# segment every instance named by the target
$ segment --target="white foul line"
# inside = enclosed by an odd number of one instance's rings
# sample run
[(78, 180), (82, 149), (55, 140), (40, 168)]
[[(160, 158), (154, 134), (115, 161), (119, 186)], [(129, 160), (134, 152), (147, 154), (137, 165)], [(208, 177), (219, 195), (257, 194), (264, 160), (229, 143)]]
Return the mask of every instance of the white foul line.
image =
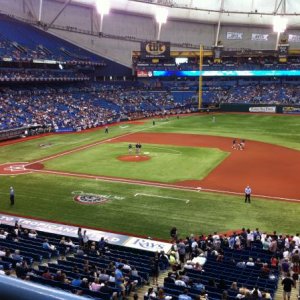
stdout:
[(138, 193), (137, 192), (134, 196), (134, 197), (139, 196), (153, 197), (160, 198), (170, 199), (182, 201), (186, 203), (187, 204), (191, 201), (189, 200), (185, 200), (180, 198), (165, 196), (156, 195), (152, 194)]
[[(187, 191), (196, 192), (211, 192), (225, 194), (230, 194), (234, 195), (243, 196), (245, 193), (231, 191), (212, 189), (200, 187), (193, 187), (183, 186), (166, 183), (159, 183), (155, 182), (138, 180), (122, 178), (87, 174), (67, 172), (60, 171), (48, 170), (42, 169), (44, 170), (27, 169), (32, 172), (37, 173), (52, 174), (62, 176), (70, 176), (80, 178), (84, 178), (97, 180), (105, 182), (117, 183), (121, 183), (134, 185), (145, 186), (152, 186), (152, 187), (168, 189), (173, 190)], [(300, 199), (288, 198), (281, 197), (275, 196), (270, 196), (264, 195), (252, 194), (253, 197), (257, 197), (272, 200), (279, 200), (289, 202), (300, 202)]]

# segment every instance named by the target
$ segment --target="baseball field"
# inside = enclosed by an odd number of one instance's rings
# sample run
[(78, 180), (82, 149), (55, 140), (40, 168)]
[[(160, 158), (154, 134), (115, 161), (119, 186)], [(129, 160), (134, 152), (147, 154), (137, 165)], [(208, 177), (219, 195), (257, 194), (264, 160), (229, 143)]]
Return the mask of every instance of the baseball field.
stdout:
[[(105, 230), (168, 239), (170, 227), (176, 226), (181, 236), (196, 234), (237, 230), (243, 227), (258, 227), (263, 231), (274, 231), (293, 234), (299, 231), (300, 197), (299, 181), (300, 167), (300, 116), (244, 114), (216, 114), (214, 123), (210, 114), (196, 115), (158, 119), (153, 127), (152, 120), (122, 123), (110, 126), (107, 134), (102, 128), (69, 134), (53, 134), (4, 143), (0, 144), (0, 212), (71, 224), (93, 227)], [(248, 184), (252, 189), (252, 204), (244, 204), (244, 189)], [(244, 150), (237, 150), (232, 148), (233, 139), (246, 141)], [(11, 207), (9, 201), (9, 186), (15, 189), (15, 205)], [(140, 143), (142, 147), (140, 153), (136, 153), (135, 143)], [(127, 147), (132, 144), (132, 151)]]

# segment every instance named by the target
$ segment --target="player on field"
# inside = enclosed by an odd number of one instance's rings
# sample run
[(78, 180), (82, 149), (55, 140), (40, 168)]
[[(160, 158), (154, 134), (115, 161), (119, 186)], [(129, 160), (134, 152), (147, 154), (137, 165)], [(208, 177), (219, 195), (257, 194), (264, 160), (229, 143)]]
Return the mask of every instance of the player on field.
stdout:
[(138, 154), (141, 154), (141, 150), (142, 146), (140, 142), (138, 144)]
[(236, 150), (237, 148), (237, 141), (235, 138), (232, 143), (232, 149)]
[(239, 150), (244, 150), (245, 148), (245, 140), (241, 140), (239, 144)]

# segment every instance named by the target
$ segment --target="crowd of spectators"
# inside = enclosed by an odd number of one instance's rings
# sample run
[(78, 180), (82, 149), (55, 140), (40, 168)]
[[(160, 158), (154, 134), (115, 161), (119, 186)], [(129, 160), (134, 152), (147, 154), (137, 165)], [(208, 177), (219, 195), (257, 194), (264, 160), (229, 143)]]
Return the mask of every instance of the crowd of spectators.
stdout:
[[(173, 284), (187, 289), (177, 298), (181, 300), (189, 300), (193, 299), (187, 294), (189, 289), (199, 290), (199, 295), (197, 299), (207, 299), (206, 285), (202, 282), (191, 278), (187, 275), (187, 271), (192, 269), (201, 273), (205, 274), (206, 266), (205, 264), (206, 258), (211, 257), (217, 262), (221, 263), (225, 261), (239, 268), (256, 268), (260, 270), (259, 277), (274, 280), (278, 280), (274, 274), (280, 272), (281, 279), (280, 283), (283, 287), (284, 299), (290, 292), (290, 287), (296, 288), (299, 279), (300, 267), (300, 237), (298, 232), (296, 235), (282, 235), (275, 232), (269, 234), (261, 231), (257, 228), (253, 230), (243, 228), (241, 231), (230, 234), (217, 234), (193, 236), (193, 234), (184, 238), (179, 238), (177, 229), (175, 227), (171, 229), (170, 234), (173, 244), (170, 255), (160, 254), (159, 259), (163, 261), (168, 260), (172, 270), (167, 275), (164, 280), (164, 284)], [(236, 295), (236, 299), (272, 299), (272, 296), (268, 290), (261, 290), (256, 286), (250, 287), (240, 286), (236, 281), (229, 284), (224, 280), (211, 277), (208, 282), (208, 286), (218, 289), (222, 295), (222, 299), (229, 299), (228, 293)], [(257, 257), (254, 259), (250, 256), (243, 260), (236, 260), (226, 253), (225, 249), (230, 249), (239, 252), (243, 250), (249, 250), (262, 249), (265, 253), (270, 254), (270, 261), (264, 261)], [(159, 287), (153, 286), (145, 295), (145, 299), (150, 299), (154, 298), (163, 299), (168, 299), (167, 297), (161, 298), (159, 296), (164, 294), (164, 286)]]
[(94, 105), (92, 100), (76, 99), (71, 93), (61, 92), (49, 92), (48, 94), (34, 95), (4, 95), (0, 97), (1, 102), (0, 111), (0, 128), (5, 129), (15, 128), (33, 125), (50, 126), (54, 129), (60, 129), (64, 128), (73, 129), (81, 128), (83, 129), (95, 127), (100, 125), (104, 122), (108, 122), (116, 113), (98, 105)]
[(69, 72), (56, 71), (44, 70), (31, 70), (15, 71), (9, 70), (3, 71), (5, 70), (0, 70), (0, 82), (52, 82), (56, 81), (60, 82), (67, 81), (80, 81), (89, 80), (89, 76), (85, 75), (81, 73)]
[[(84, 294), (84, 290), (89, 290), (95, 292), (100, 292), (107, 295), (112, 295), (111, 299), (125, 299), (136, 290), (136, 286), (146, 283), (144, 277), (140, 275), (138, 270), (128, 260), (111, 256), (113, 251), (107, 242), (103, 237), (97, 242), (90, 240), (87, 231), (82, 232), (80, 227), (78, 230), (78, 238), (71, 239), (70, 237), (61, 236), (53, 237), (51, 243), (47, 238), (43, 239), (38, 232), (24, 228), (16, 222), (14, 227), (1, 229), (1, 239), (14, 242), (18, 245), (25, 241), (40, 242), (38, 249), (53, 252), (59, 250), (58, 263), (55, 271), (48, 266), (47, 261), (39, 265), (32, 265), (25, 256), (21, 255), (19, 249), (15, 249), (12, 253), (9, 246), (0, 246), (0, 261), (9, 261), (13, 262), (14, 269), (4, 271), (0, 263), (0, 274), (10, 276), (15, 276), (24, 280), (32, 280), (36, 277), (41, 277), (47, 280), (65, 285), (70, 287), (70, 291), (78, 295)], [(82, 266), (76, 263), (68, 273), (63, 266), (59, 264), (59, 258), (65, 258), (66, 256), (82, 258), (83, 262)], [(101, 268), (97, 264), (95, 259), (99, 258), (110, 260), (106, 267)], [(145, 255), (145, 259), (151, 259)]]
[(21, 62), (25, 62), (29, 63), (35, 60), (42, 61), (40, 60), (63, 62), (72, 65), (78, 65), (76, 64), (84, 65), (103, 66), (106, 64), (99, 60), (95, 61), (89, 57), (85, 56), (78, 55), (63, 48), (57, 49), (57, 53), (53, 53), (44, 46), (40, 44), (35, 46), (33, 49), (27, 46), (24, 46), (14, 41), (10, 40), (6, 38), (0, 33), (0, 55), (3, 61)]
[[(292, 105), (299, 104), (300, 90), (297, 83), (290, 81), (281, 81), (280, 79), (266, 80), (260, 80), (228, 79), (224, 80), (220, 79), (216, 79), (212, 80), (203, 80), (203, 102), (208, 104), (221, 103), (265, 104)], [(173, 81), (168, 81), (150, 80), (146, 83), (149, 90), (165, 90), (171, 92), (173, 96), (175, 92), (194, 92), (193, 97), (196, 102), (198, 85), (198, 81), (191, 80)]]
[(36, 126), (51, 127), (55, 130), (63, 129), (80, 130), (95, 127), (122, 119), (131, 118), (137, 115), (140, 117), (149, 117), (155, 115), (186, 112), (191, 105), (191, 102), (183, 103), (176, 103), (170, 93), (164, 92), (152, 93), (146, 92), (141, 89), (123, 88), (119, 86), (103, 85), (99, 85), (90, 89), (84, 87), (80, 89), (71, 89), (50, 88), (26, 90), (18, 90), (4, 89), (0, 96), (0, 129), (2, 130), (28, 126)]
[(221, 90), (212, 90), (213, 88), (208, 89), (204, 94), (207, 93), (210, 98), (212, 102), (223, 103), (234, 103), (273, 104), (300, 104), (300, 90), (297, 85), (279, 84), (270, 83), (270, 84), (264, 83), (266, 84), (253, 84), (239, 86), (235, 86), (219, 89)]
[[(197, 92), (194, 88), (197, 83), (193, 82), (180, 84), (169, 82), (165, 85), (161, 83), (158, 89), (156, 85), (126, 86), (110, 84), (95, 84), (85, 83), (79, 87), (75, 85), (62, 88), (58, 86), (21, 89), (3, 88), (0, 92), (0, 130), (32, 126), (50, 127), (54, 130), (81, 130), (127, 119), (158, 116), (163, 115), (190, 112), (197, 109)], [(203, 87), (203, 103), (207, 105), (225, 103), (275, 104), (299, 105), (300, 90), (296, 84), (268, 82), (249, 82), (241, 84), (235, 84), (228, 80), (228, 85), (214, 85), (209, 83)], [(34, 70), (32, 73), (24, 71), (13, 75), (9, 75), (10, 79), (21, 79), (25, 81), (33, 79), (43, 80), (43, 75), (53, 79), (70, 81), (71, 77), (65, 74), (58, 78), (45, 72), (41, 73), (37, 79)], [(78, 74), (75, 80), (85, 79), (85, 76)]]
[[(164, 286), (159, 286), (157, 280), (160, 270), (169, 269), (168, 275), (164, 278), (164, 284), (171, 284), (182, 288), (182, 294), (177, 297), (181, 300), (191, 300), (189, 293), (190, 288), (199, 293), (196, 299), (208, 299), (206, 288), (212, 287), (220, 291), (225, 300), (229, 299), (228, 294), (235, 295), (236, 299), (272, 299), (272, 293), (255, 286), (251, 288), (241, 285), (237, 282), (229, 283), (225, 280), (211, 277), (207, 283), (189, 277), (189, 270), (205, 274), (206, 270), (206, 259), (211, 258), (217, 263), (215, 267), (225, 262), (242, 269), (253, 268), (260, 270), (259, 277), (277, 281), (276, 273), (280, 273), (284, 295), (288, 296), (289, 288), (297, 287), (299, 279), (300, 265), (300, 238), (299, 233), (292, 235), (282, 235), (274, 232), (270, 234), (260, 231), (257, 227), (255, 230), (245, 229), (229, 234), (219, 234), (215, 232), (209, 235), (191, 235), (184, 238), (180, 237), (175, 226), (170, 232), (172, 247), (170, 253), (157, 252), (154, 258), (149, 257), (149, 263), (152, 269), (153, 285), (145, 295), (145, 299), (173, 299), (164, 290)], [(20, 250), (16, 249), (12, 252), (4, 246), (0, 246), (0, 259), (8, 258), (14, 261), (16, 277), (26, 280), (29, 280), (36, 276), (40, 276), (45, 279), (69, 285), (76, 293), (81, 294), (83, 289), (108, 293), (112, 293), (116, 299), (118, 293), (113, 294), (114, 291), (119, 291), (124, 298), (131, 294), (136, 288), (138, 284), (147, 283), (144, 277), (140, 275), (138, 270), (128, 260), (119, 258), (112, 258), (113, 250), (103, 237), (97, 242), (90, 240), (88, 232), (79, 228), (77, 240), (62, 236), (51, 242), (41, 236), (34, 230), (25, 229), (16, 222), (15, 227), (0, 229), (0, 239), (17, 242), (27, 240), (40, 241), (40, 248), (49, 251), (55, 251), (59, 249), (61, 254), (65, 256), (73, 255), (84, 258), (82, 267), (75, 263), (70, 273), (73, 277), (67, 276), (66, 272), (58, 266), (55, 272), (45, 264), (34, 267), (21, 255)], [(249, 256), (241, 260), (234, 259), (227, 250), (236, 251), (236, 253), (248, 250)], [(98, 257), (111, 259), (106, 268), (100, 268), (92, 262)], [(251, 257), (251, 250), (261, 249), (261, 255), (269, 254), (262, 259), (258, 256)], [(0, 274), (12, 275), (12, 272), (0, 270)], [(265, 262), (266, 257), (271, 258)]]

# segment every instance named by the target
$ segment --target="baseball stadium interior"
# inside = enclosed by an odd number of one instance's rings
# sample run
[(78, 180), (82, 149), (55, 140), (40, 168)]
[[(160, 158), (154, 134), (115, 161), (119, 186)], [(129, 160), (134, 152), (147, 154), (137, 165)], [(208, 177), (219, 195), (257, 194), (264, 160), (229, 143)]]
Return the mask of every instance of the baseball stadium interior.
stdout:
[[(0, 0), (0, 214), (0, 300), (51, 299), (92, 299), (99, 300), (124, 299), (223, 300), (246, 299), (300, 300), (299, 274), (300, 270), (300, 196), (299, 192), (300, 110), (300, 0), (290, 0)], [(212, 205), (205, 218), (196, 219), (197, 210), (205, 211), (200, 202), (222, 196), (222, 208)], [(197, 168), (205, 168), (202, 174), (191, 171), (198, 163), (192, 160), (192, 151), (203, 150), (203, 157)], [(250, 157), (258, 160), (251, 174), (257, 180), (246, 177), (237, 182), (251, 167)], [(215, 171), (223, 166), (229, 180), (217, 176)], [(229, 171), (230, 157), (235, 157), (235, 171)], [(238, 219), (232, 214), (235, 206), (242, 211)], [(189, 217), (195, 213), (195, 224), (189, 226)], [(178, 204), (178, 211), (168, 217), (169, 212)], [(102, 164), (94, 159), (103, 155)], [(257, 222), (258, 211), (265, 211)], [(150, 215), (145, 215), (150, 206), (153, 210)], [(156, 162), (166, 156), (164, 164)], [(279, 157), (280, 151), (286, 153), (284, 158)], [(198, 131), (193, 126), (205, 126)], [(213, 220), (215, 212), (221, 217)], [(73, 209), (79, 212), (72, 217)], [(182, 164), (181, 169), (172, 168)]]

